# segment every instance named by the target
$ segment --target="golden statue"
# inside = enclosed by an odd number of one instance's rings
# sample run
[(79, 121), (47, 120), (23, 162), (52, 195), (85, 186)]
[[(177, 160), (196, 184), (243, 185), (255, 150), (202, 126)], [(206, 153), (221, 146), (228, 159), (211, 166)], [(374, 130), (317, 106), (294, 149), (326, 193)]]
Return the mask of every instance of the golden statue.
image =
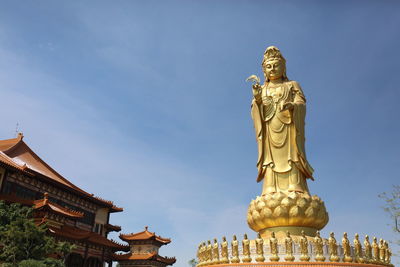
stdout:
[(240, 262), (239, 255), (239, 248), (238, 248), (239, 246), (236, 235), (234, 235), (233, 238), (231, 245), (232, 247), (232, 257), (231, 262), (234, 263), (238, 263)]
[(242, 241), (243, 255), (242, 262), (251, 262), (250, 251), (250, 242), (247, 236), (247, 234), (244, 234), (244, 239)]
[(213, 260), (212, 249), (211, 241), (209, 239), (207, 242), (207, 262), (205, 263), (210, 264), (212, 264)]
[(313, 180), (313, 170), (307, 160), (305, 150), (305, 136), (304, 131), (306, 108), (306, 100), (300, 85), (295, 81), (289, 80), (286, 75), (286, 61), (277, 47), (270, 46), (265, 51), (262, 63), (262, 67), (265, 79), (264, 84), (260, 85), (260, 80), (255, 74), (246, 79), (253, 81), (253, 98), (251, 108), (251, 113), (254, 124), (258, 149), (258, 156), (257, 165), (258, 171), (257, 182), (263, 181), (262, 198), (258, 198), (250, 204), (248, 212), (248, 224), (254, 230), (261, 233), (264, 238), (270, 234), (265, 234), (265, 230), (272, 231), (289, 231), (294, 235), (300, 235), (301, 230), (305, 230), (307, 236), (315, 236), (315, 231), (323, 228), (329, 220), (323, 201), (316, 196), (310, 196), (306, 180), (308, 178)]
[(260, 234), (258, 233), (256, 241), (256, 254), (257, 254), (256, 258), (256, 262), (263, 262), (265, 261), (264, 252), (264, 247), (263, 249), (264, 244), (263, 239), (262, 239)]
[(203, 243), (200, 243), (199, 248), (197, 250), (197, 257), (199, 260), (199, 264), (196, 266), (202, 266), (203, 264), (204, 259), (203, 258)]
[(315, 260), (318, 262), (324, 262), (326, 258), (323, 255), (323, 240), (320, 236), (320, 232), (318, 230), (314, 239), (315, 256)]
[(278, 255), (278, 241), (276, 237), (274, 232), (271, 233), (271, 238), (269, 239), (270, 247), (270, 251), (271, 255), (269, 259), (270, 259), (270, 261), (276, 262), (280, 259)]
[(299, 84), (294, 81), (289, 81), (286, 75), (286, 61), (280, 52), (278, 48), (272, 46), (267, 48), (264, 54), (264, 58), (262, 64), (265, 77), (265, 81), (264, 85), (254, 84), (253, 89), (252, 116), (256, 132), (259, 154), (257, 163), (258, 171), (257, 182), (264, 180), (263, 193), (273, 193), (281, 191), (308, 192), (308, 189), (305, 178), (313, 179), (313, 170), (306, 159), (305, 148), (304, 124), (305, 116), (305, 98)]
[(347, 235), (346, 231), (343, 235), (342, 241), (343, 253), (343, 261), (346, 262), (352, 262), (353, 260), (353, 258), (351, 256), (351, 250), (350, 243), (347, 236)]
[(356, 233), (353, 241), (354, 247), (355, 261), (358, 263), (364, 263), (363, 252), (362, 246), (359, 240), (359, 235)]
[(213, 253), (213, 259), (212, 264), (218, 264), (220, 263), (219, 256), (219, 246), (218, 242), (216, 238), (214, 238), (213, 250), (212, 255)]
[(379, 252), (379, 261), (383, 263), (385, 262), (386, 255), (385, 254), (386, 250), (383, 239), (381, 238), (379, 241), (379, 246), (378, 244)]
[(329, 260), (332, 262), (337, 262), (339, 261), (338, 250), (337, 242), (334, 236), (334, 234), (332, 231), (328, 240), (329, 254), (330, 255)]
[(285, 244), (286, 256), (284, 257), (285, 261), (294, 261), (295, 257), (293, 255), (293, 240), (291, 236), (289, 231), (288, 230), (286, 236), (285, 240)]
[(368, 263), (372, 261), (373, 260), (372, 253), (372, 248), (369, 240), (369, 236), (367, 235), (366, 234), (364, 242), (365, 256), (365, 260), (364, 258), (365, 263)]
[(229, 263), (228, 252), (228, 241), (227, 243), (225, 235), (222, 239), (221, 248), (221, 258), (220, 263), (225, 264), (225, 263)]
[(388, 245), (388, 242), (385, 241), (385, 247), (386, 251), (385, 256), (386, 254), (385, 262), (390, 265), (391, 263), (391, 259), (392, 253)]
[(305, 235), (305, 233), (306, 232), (302, 231), (302, 235), (299, 242), (300, 242), (300, 251), (301, 253), (300, 260), (306, 262), (310, 261), (310, 256), (308, 254), (308, 241)]
[(377, 238), (375, 237), (374, 236), (373, 241), (371, 246), (372, 248), (372, 259), (374, 263), (378, 263), (379, 261), (379, 247), (377, 242)]

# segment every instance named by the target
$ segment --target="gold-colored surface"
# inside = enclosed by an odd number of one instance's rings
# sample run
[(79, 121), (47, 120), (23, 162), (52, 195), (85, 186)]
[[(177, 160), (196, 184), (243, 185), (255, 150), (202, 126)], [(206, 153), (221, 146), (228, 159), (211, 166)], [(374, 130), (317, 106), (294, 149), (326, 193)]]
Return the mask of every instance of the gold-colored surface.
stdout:
[(324, 243), (322, 237), (321, 239), (320, 233), (318, 230), (314, 239), (313, 245), (314, 243), (315, 256), (315, 260), (319, 262), (324, 262), (326, 258), (324, 255), (323, 250)]
[[(311, 197), (309, 191), (306, 180), (308, 178), (313, 180), (313, 170), (306, 158), (305, 149), (305, 136), (304, 131), (306, 107), (306, 100), (300, 85), (295, 81), (290, 81), (286, 75), (286, 61), (277, 47), (270, 46), (266, 49), (262, 63), (265, 81), (261, 86), (259, 77), (252, 75), (246, 80), (252, 81), (253, 98), (251, 108), (251, 113), (254, 124), (258, 149), (258, 156), (257, 165), (258, 171), (257, 182), (263, 181), (262, 195), (251, 202), (247, 218), (250, 228), (257, 232), (263, 233), (273, 227), (300, 227), (296, 233), (291, 232), (292, 235), (300, 235), (301, 230), (305, 230), (306, 234), (310, 233), (310, 236), (315, 236), (315, 231), (323, 228), (329, 220), (323, 201), (316, 196)], [(313, 231), (306, 230), (313, 227)]]
[(271, 237), (269, 240), (270, 248), (270, 252), (271, 256), (269, 257), (270, 261), (276, 262), (274, 261), (279, 261), (278, 250), (278, 240), (275, 236), (275, 234), (276, 233), (272, 232)]
[(311, 196), (307, 193), (289, 192), (279, 192), (272, 194), (266, 194), (262, 196), (258, 196), (255, 200), (252, 200), (248, 209), (247, 217), (247, 221), (250, 228), (257, 232), (260, 232), (263, 237), (268, 236), (268, 232), (290, 231), (291, 235), (301, 235), (301, 231), (304, 230), (307, 236), (315, 236), (316, 230), (320, 230), (327, 224), (329, 217), (323, 201), (317, 196)]
[(242, 246), (244, 258), (243, 256), (242, 260), (244, 262), (251, 262), (250, 251), (250, 242), (247, 236), (247, 234), (244, 234), (244, 238), (242, 242)]
[(301, 255), (300, 257), (300, 261), (303, 261), (308, 262), (310, 260), (310, 256), (308, 254), (308, 240), (305, 235), (305, 233), (306, 232), (302, 231), (302, 235), (300, 239), (300, 251)]
[(353, 257), (352, 259), (351, 252), (350, 243), (347, 236), (347, 235), (346, 231), (343, 235), (342, 241), (343, 255), (343, 261), (346, 262), (353, 262)]
[(226, 238), (225, 236), (222, 238), (223, 240), (221, 244), (221, 258), (220, 263), (225, 264), (225, 263), (229, 263), (228, 248), (228, 241), (227, 243)]
[(359, 236), (356, 232), (353, 242), (354, 246), (354, 252), (355, 262), (360, 263), (364, 263), (363, 251), (362, 246), (359, 240)]
[(290, 235), (290, 233), (291, 232), (287, 231), (287, 235), (285, 239), (285, 248), (286, 256), (284, 257), (285, 261), (294, 261), (295, 257), (293, 255), (293, 240)]
[(367, 235), (366, 234), (364, 242), (365, 254), (365, 262), (368, 263), (372, 262), (373, 261), (372, 258), (372, 247), (369, 240), (369, 236)]
[(256, 138), (258, 145), (258, 162), (257, 160), (258, 174), (257, 181), (264, 180), (263, 193), (273, 193), (281, 191), (298, 192), (309, 192), (305, 180), (307, 178), (312, 178), (313, 169), (306, 160), (304, 141), (305, 97), (298, 83), (294, 81), (289, 81), (286, 75), (286, 62), (278, 48), (271, 46), (266, 49), (262, 64), (265, 80), (263, 85), (259, 85), (259, 78), (253, 75), (248, 78), (254, 82), (253, 87), (252, 116), (256, 132)]
[(259, 232), (256, 241), (256, 255), (257, 253), (256, 260), (258, 262), (263, 262), (265, 261), (264, 252), (264, 242), (260, 234)]
[(332, 232), (331, 231), (330, 236), (328, 239), (329, 255), (329, 260), (332, 262), (339, 262), (338, 249), (337, 242), (334, 236), (334, 233)]
[(219, 256), (219, 245), (217, 240), (215, 237), (214, 242), (212, 249), (212, 253), (213, 261), (212, 259), (213, 264), (218, 264), (220, 263)]
[(377, 239), (375, 236), (373, 239), (373, 242), (371, 246), (372, 248), (372, 261), (375, 263), (379, 262), (379, 247), (377, 243)]
[(240, 262), (239, 255), (238, 242), (235, 234), (233, 237), (233, 240), (231, 244), (232, 246), (232, 257), (230, 261), (233, 263), (237, 263)]
[[(276, 264), (283, 261), (289, 264), (293, 262), (302, 263), (319, 263), (323, 264), (328, 257), (330, 265), (334, 266), (346, 263), (346, 266), (353, 266), (353, 264), (360, 266), (382, 265), (391, 267), (391, 251), (387, 242), (383, 240), (378, 243), (376, 237), (371, 247), (367, 235), (363, 247), (356, 234), (353, 244), (350, 244), (346, 232), (343, 236), (341, 243), (343, 248), (341, 249), (338, 244), (332, 231), (328, 239), (322, 238), (318, 230), (314, 238), (306, 236), (304, 231), (300, 237), (293, 238), (290, 233), (286, 233), (286, 236), (277, 237), (273, 231), (268, 239), (262, 238), (259, 233), (254, 241), (249, 239), (246, 234), (241, 242), (242, 246), (240, 246), (235, 234), (231, 243), (231, 248), (229, 251), (229, 244), (224, 236), (221, 242), (218, 247), (218, 242), (215, 238), (212, 246), (210, 241), (203, 242), (199, 245), (197, 253), (198, 259), (198, 267), (216, 265), (220, 267), (225, 266), (234, 266), (242, 264), (250, 264), (254, 263), (261, 264), (265, 262)], [(376, 261), (374, 257), (370, 261), (371, 250), (378, 257)], [(365, 257), (363, 257), (363, 251), (365, 251)], [(221, 254), (219, 258), (219, 250)]]

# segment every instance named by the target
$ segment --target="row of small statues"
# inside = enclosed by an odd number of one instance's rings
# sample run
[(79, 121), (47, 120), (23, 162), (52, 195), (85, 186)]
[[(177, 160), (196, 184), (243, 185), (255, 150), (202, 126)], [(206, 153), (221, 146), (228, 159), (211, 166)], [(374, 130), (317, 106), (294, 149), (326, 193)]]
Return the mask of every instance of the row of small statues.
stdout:
[[(378, 242), (375, 236), (371, 244), (367, 234), (365, 237), (363, 250), (358, 234), (356, 234), (353, 243), (354, 251), (353, 256), (350, 242), (346, 233), (343, 234), (342, 243), (343, 253), (342, 260), (339, 256), (338, 251), (339, 246), (332, 231), (327, 241), (320, 237), (320, 233), (318, 230), (316, 235), (311, 242), (313, 245), (313, 253), (315, 261), (322, 262), (326, 260), (323, 251), (324, 244), (328, 245), (329, 261), (334, 262), (342, 261), (347, 262), (366, 263), (392, 266), (390, 262), (392, 253), (387, 242), (382, 239)], [(219, 264), (236, 263), (242, 262), (245, 263), (252, 261), (250, 249), (250, 241), (245, 233), (242, 243), (242, 258), (239, 257), (239, 243), (235, 234), (231, 243), (231, 256), (229, 259), (228, 250), (228, 243), (225, 236), (222, 238), (222, 242), (219, 246), (217, 239), (214, 239), (214, 245), (209, 241), (200, 244), (197, 253), (199, 264), (196, 266), (203, 266)], [(309, 251), (309, 242), (303, 230), (299, 240), (300, 254), (299, 258), (301, 262), (307, 262), (311, 259)], [(273, 231), (269, 240), (270, 255), (268, 260), (275, 262), (280, 261), (279, 252), (278, 240)], [(285, 254), (284, 260), (290, 262), (295, 260), (294, 253), (294, 241), (288, 231), (284, 242)], [(259, 233), (255, 241), (256, 247), (256, 253), (255, 262), (263, 262), (266, 260), (264, 256), (264, 242)]]

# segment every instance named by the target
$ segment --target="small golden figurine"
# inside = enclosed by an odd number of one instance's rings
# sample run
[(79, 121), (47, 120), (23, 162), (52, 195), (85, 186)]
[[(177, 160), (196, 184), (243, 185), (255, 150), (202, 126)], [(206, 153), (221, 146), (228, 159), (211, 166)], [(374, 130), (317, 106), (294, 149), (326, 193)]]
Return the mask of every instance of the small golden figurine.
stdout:
[(271, 233), (271, 238), (269, 239), (270, 247), (270, 251), (271, 255), (269, 259), (271, 260), (269, 261), (275, 262), (279, 261), (278, 250), (278, 241), (276, 237), (274, 232)]
[(250, 251), (250, 242), (247, 236), (247, 234), (244, 234), (244, 238), (242, 242), (243, 254), (242, 262), (251, 262)]
[(208, 265), (212, 264), (213, 260), (212, 249), (211, 241), (209, 239), (207, 242), (207, 263), (206, 261), (207, 265)]
[(337, 248), (338, 248), (336, 238), (335, 240), (334, 234), (332, 231), (328, 240), (329, 254), (329, 260), (332, 262), (338, 262), (339, 260), (339, 258)]
[(300, 239), (300, 251), (301, 253), (300, 260), (306, 262), (310, 261), (310, 256), (308, 254), (308, 241), (305, 235), (305, 234), (304, 230), (301, 231), (302, 237)]
[(295, 257), (293, 255), (293, 240), (291, 236), (289, 231), (287, 231), (285, 241), (286, 256), (284, 257), (285, 261), (294, 261)]
[(391, 265), (391, 259), (392, 253), (389, 247), (387, 242), (385, 242), (386, 253), (386, 257), (385, 262), (390, 265)]
[(320, 236), (320, 232), (318, 230), (314, 239), (315, 255), (315, 260), (318, 262), (324, 262), (326, 258), (323, 255), (323, 240)]
[(365, 256), (364, 259), (365, 263), (368, 263), (372, 261), (372, 248), (369, 240), (369, 236), (367, 235), (365, 236), (364, 245)]
[(381, 238), (379, 241), (379, 246), (378, 244), (379, 252), (379, 261), (382, 263), (386, 262), (385, 261), (386, 256), (385, 253), (386, 251), (383, 239)]
[(224, 264), (229, 263), (228, 254), (228, 241), (227, 243), (226, 238), (225, 235), (222, 239), (221, 248), (221, 258), (220, 263)]
[(203, 263), (201, 264), (205, 265), (206, 265), (206, 264), (208, 260), (208, 255), (206, 242), (203, 242), (202, 251)]
[(260, 233), (259, 232), (256, 241), (256, 255), (257, 253), (256, 260), (258, 262), (264, 262), (265, 260), (264, 253), (264, 249), (263, 247), (264, 243), (262, 238), (261, 237)]
[(347, 234), (348, 233), (344, 232), (342, 240), (343, 254), (343, 261), (346, 262), (352, 262), (353, 260), (352, 256), (351, 255), (351, 250), (350, 243), (348, 239)]
[(218, 242), (216, 238), (214, 238), (213, 250), (212, 255), (213, 255), (213, 259), (212, 264), (218, 264), (220, 263), (219, 256), (219, 246)]
[(236, 235), (234, 235), (233, 238), (231, 245), (232, 247), (232, 257), (231, 262), (234, 263), (238, 263), (240, 262), (239, 255), (238, 241), (237, 240)]
[(356, 263), (364, 263), (363, 252), (362, 246), (359, 240), (359, 236), (356, 232), (355, 237), (354, 241), (353, 239), (354, 249), (355, 259)]
[(377, 242), (377, 238), (375, 236), (373, 239), (372, 246), (371, 244), (372, 248), (372, 259), (373, 263), (378, 263), (379, 261), (379, 247)]
[(203, 261), (202, 256), (202, 243), (200, 243), (198, 247), (197, 254), (198, 262), (197, 266), (201, 266)]

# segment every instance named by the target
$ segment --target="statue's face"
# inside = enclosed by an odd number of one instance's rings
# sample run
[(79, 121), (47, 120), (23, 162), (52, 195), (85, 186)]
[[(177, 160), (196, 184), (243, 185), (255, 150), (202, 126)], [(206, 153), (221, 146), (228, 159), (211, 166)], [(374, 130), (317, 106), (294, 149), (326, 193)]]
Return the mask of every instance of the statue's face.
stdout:
[(283, 61), (279, 59), (270, 59), (272, 60), (267, 60), (264, 65), (264, 71), (266, 74), (269, 80), (274, 80), (282, 78), (285, 70), (285, 67)]

